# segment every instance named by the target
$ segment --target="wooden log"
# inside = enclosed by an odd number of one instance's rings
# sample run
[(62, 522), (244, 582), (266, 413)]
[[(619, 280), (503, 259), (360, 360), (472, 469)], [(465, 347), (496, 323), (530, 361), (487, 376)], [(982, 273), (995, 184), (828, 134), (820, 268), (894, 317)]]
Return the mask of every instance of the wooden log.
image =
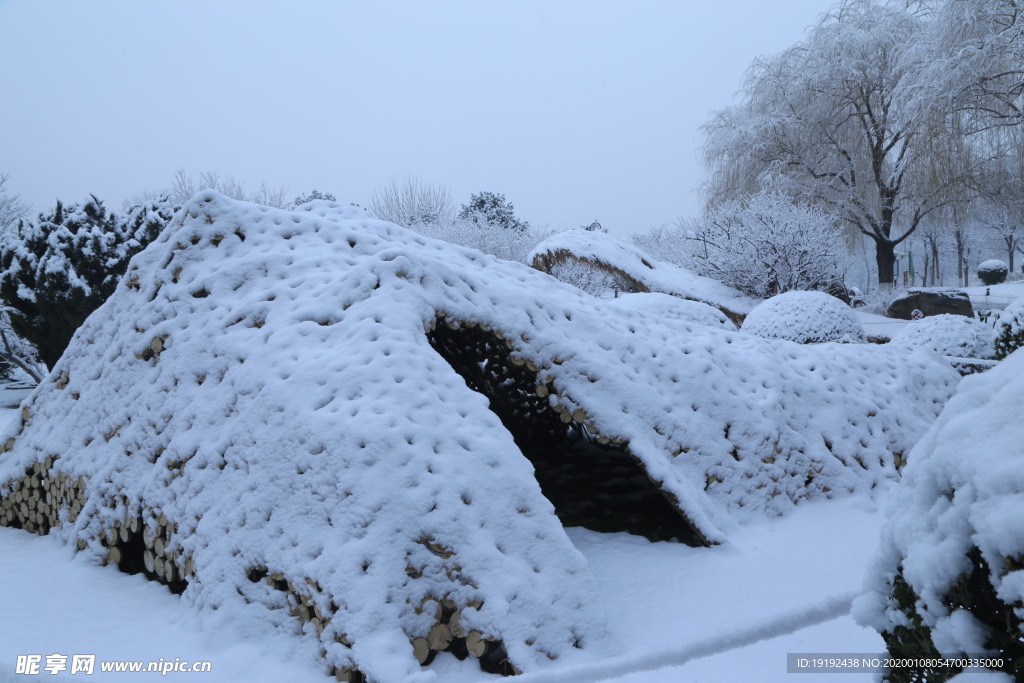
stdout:
[(121, 562), (122, 554), (120, 550), (117, 546), (113, 546), (108, 549), (106, 561), (108, 565), (117, 565)]
[(165, 571), (165, 563), (162, 557), (154, 557), (154, 572), (158, 577), (163, 578)]
[(448, 625), (444, 624), (438, 623), (431, 630), (428, 635), (427, 641), (431, 648), (438, 651), (443, 651), (447, 649), (453, 639), (453, 635)]
[(455, 637), (464, 638), (467, 634), (460, 624), (461, 620), (461, 610), (456, 610), (450, 617), (448, 625), (452, 633)]
[(479, 658), (485, 654), (487, 647), (487, 642), (479, 631), (470, 631), (466, 638), (466, 643), (467, 649), (472, 656)]
[(144, 553), (144, 564), (147, 571), (151, 572), (155, 572), (155, 559), (152, 551), (147, 549)]
[(549, 396), (549, 390), (547, 386), (543, 384), (541, 384), (536, 387), (535, 391), (536, 395), (543, 398)]
[(412, 642), (414, 655), (420, 665), (425, 666), (433, 659), (433, 653), (426, 638), (419, 637), (421, 638), (415, 638)]
[(154, 553), (158, 556), (163, 556), (165, 549), (165, 543), (163, 539), (158, 536), (154, 541), (153, 550), (154, 548)]

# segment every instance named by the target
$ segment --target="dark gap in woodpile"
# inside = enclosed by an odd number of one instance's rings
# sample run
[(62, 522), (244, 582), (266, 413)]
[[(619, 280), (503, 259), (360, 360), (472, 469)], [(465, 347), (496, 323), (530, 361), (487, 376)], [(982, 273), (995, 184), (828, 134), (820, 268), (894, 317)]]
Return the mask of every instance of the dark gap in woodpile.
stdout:
[(462, 324), (455, 328), (441, 320), (428, 335), (431, 345), (463, 378), (470, 388), (488, 397), (492, 410), (512, 435), (518, 447), (535, 467), (535, 475), (543, 493), (553, 505), (562, 524), (567, 527), (578, 526), (604, 533), (626, 532), (657, 541), (677, 540), (692, 546), (705, 545), (682, 515), (675, 509), (629, 452), (614, 443), (602, 445), (577, 422), (564, 423), (559, 414), (549, 406), (548, 398), (536, 395), (537, 377), (527, 366), (514, 363), (507, 343), (488, 330)]

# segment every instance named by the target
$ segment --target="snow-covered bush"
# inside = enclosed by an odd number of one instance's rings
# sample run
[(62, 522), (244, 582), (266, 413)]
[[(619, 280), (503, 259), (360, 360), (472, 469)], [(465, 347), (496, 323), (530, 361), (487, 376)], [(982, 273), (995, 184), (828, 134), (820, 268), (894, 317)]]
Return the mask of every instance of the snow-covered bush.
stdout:
[[(1004, 660), (1002, 670), (1020, 681), (1024, 675), (1024, 522), (1024, 460), (1021, 456), (1024, 428), (1019, 406), (1024, 405), (1024, 354), (1015, 354), (987, 373), (965, 378), (938, 419), (910, 453), (903, 477), (888, 506), (881, 546), (867, 577), (867, 592), (854, 603), (854, 616), (861, 624), (881, 631), (891, 657), (936, 658), (989, 653)], [(922, 671), (892, 670), (888, 681), (943, 681), (954, 672), (937, 668)]]
[(1007, 264), (1000, 260), (992, 259), (983, 262), (978, 266), (977, 273), (980, 280), (986, 285), (993, 285), (1001, 283), (1005, 281), (1009, 270)]
[(995, 324), (995, 358), (1000, 360), (1008, 356), (1019, 348), (1024, 345), (1024, 297), (1015, 300), (1000, 312)]
[(13, 330), (37, 349), (39, 359), (51, 369), (63, 352), (75, 331), (93, 310), (99, 307), (114, 290), (132, 257), (155, 238), (172, 217), (176, 207), (166, 198), (147, 202), (130, 208), (122, 214), (107, 210), (101, 201), (93, 196), (83, 204), (64, 205), (58, 202), (53, 212), (40, 215), (36, 221), (22, 220), (14, 227), (0, 234), (0, 295), (8, 307)]
[(811, 291), (790, 291), (771, 298), (756, 307), (746, 318), (741, 331), (770, 339), (783, 339), (804, 344), (828, 342), (840, 342), (855, 343), (866, 342), (867, 337), (858, 317), (850, 307), (829, 294)]
[(835, 218), (819, 208), (797, 203), (781, 194), (761, 192), (742, 201), (731, 201), (714, 208), (701, 218), (682, 223), (672, 230), (634, 236), (634, 243), (661, 258), (690, 269), (701, 275), (713, 278), (752, 296), (762, 298), (793, 290), (826, 290), (841, 286), (846, 269), (844, 232)]
[(521, 229), (508, 229), (457, 217), (423, 222), (413, 222), (405, 227), (427, 237), (478, 250), (504, 260), (525, 263), (532, 249), (549, 235), (546, 232), (526, 226)]
[(890, 344), (896, 346), (903, 346), (919, 348), (928, 348), (943, 356), (962, 358), (991, 359), (995, 356), (995, 336), (991, 327), (977, 319), (959, 315), (942, 314), (911, 321), (892, 337)]

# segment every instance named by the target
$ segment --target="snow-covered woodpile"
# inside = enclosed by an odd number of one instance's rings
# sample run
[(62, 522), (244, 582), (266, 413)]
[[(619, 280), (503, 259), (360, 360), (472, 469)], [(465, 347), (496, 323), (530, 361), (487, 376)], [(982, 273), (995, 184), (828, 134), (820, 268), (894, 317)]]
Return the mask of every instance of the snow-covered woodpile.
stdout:
[(638, 248), (600, 231), (590, 231), (579, 229), (556, 234), (537, 245), (526, 259), (535, 269), (550, 273), (567, 264), (577, 264), (603, 272), (622, 282), (632, 292), (659, 292), (712, 305), (721, 310), (735, 323), (739, 323), (759, 302), (713, 279), (701, 276), (676, 265), (655, 260)]
[(856, 345), (802, 346), (739, 333), (697, 309), (669, 315), (592, 297), (533, 269), (424, 237), (333, 203), (313, 202), (292, 213), (233, 201), (206, 191), (185, 206), (156, 242), (135, 258), (113, 297), (84, 323), (46, 381), (25, 401), (22, 424), (0, 438), (0, 522), (32, 531), (59, 534), (89, 553), (166, 583), (203, 609), (239, 610), (276, 628), (301, 630), (341, 680), (404, 681), (442, 649), (504, 674), (607, 652), (611, 645), (603, 616), (589, 605), (594, 582), (561, 523), (703, 544), (725, 541), (731, 526), (749, 514), (783, 513), (803, 499), (838, 496), (896, 476), (896, 467), (939, 412), (960, 378), (935, 355)]

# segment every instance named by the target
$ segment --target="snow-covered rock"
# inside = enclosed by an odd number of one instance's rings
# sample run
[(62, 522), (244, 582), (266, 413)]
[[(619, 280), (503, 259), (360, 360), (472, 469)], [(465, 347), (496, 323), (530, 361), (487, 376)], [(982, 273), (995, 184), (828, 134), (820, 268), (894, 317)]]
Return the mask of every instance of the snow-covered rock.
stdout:
[(494, 411), (544, 436), (573, 434), (628, 451), (702, 540), (720, 543), (738, 519), (785, 512), (804, 499), (835, 497), (897, 476), (892, 457), (909, 449), (933, 420), (960, 378), (934, 355), (847, 344), (799, 347), (597, 299), (531, 268), (427, 238), (335, 203), (315, 202), (292, 212), (232, 201), (212, 191), (196, 195), (153, 244), (135, 258), (113, 296), (83, 324), (45, 382), (24, 402), (23, 422), (0, 436), (0, 504), (4, 523), (57, 534), (101, 558), (109, 545), (141, 564), (143, 541), (155, 544), (145, 569), (167, 577), (197, 606), (304, 633), (329, 667), (358, 668), (378, 683), (403, 680), (419, 671), (410, 642), (450, 632), (490, 638), (488, 656), (507, 656), (523, 672), (612, 650), (602, 615), (591, 606), (592, 578), (534, 478), (535, 468)]
[(961, 358), (990, 359), (995, 355), (995, 335), (992, 327), (974, 318), (949, 314), (941, 314), (909, 322), (891, 339), (890, 345), (920, 348), (928, 348), (943, 356)]
[(947, 656), (982, 654), (1012, 642), (1010, 661), (1019, 656), (1019, 633), (1007, 626), (1015, 620), (1019, 630), (1024, 612), (1024, 500), (1024, 422), (1020, 418), (1020, 407), (1024, 402), (1024, 353), (1016, 352), (987, 373), (966, 378), (935, 423), (911, 452), (901, 481), (889, 503), (880, 547), (866, 581), (866, 593), (854, 603), (854, 615), (860, 623), (883, 632), (892, 655), (929, 656), (917, 648), (923, 639), (930, 639), (937, 650)]
[(525, 261), (542, 272), (550, 272), (556, 264), (567, 262), (581, 263), (616, 276), (629, 284), (635, 292), (660, 292), (709, 304), (727, 313), (734, 322), (738, 322), (757, 305), (758, 301), (713, 279), (701, 276), (674, 264), (657, 261), (635, 246), (602, 232), (578, 229), (556, 234), (538, 244)]
[(769, 339), (782, 339), (804, 344), (831, 342), (859, 343), (866, 342), (867, 337), (858, 317), (852, 309), (837, 298), (822, 292), (812, 291), (790, 291), (775, 296), (757, 306), (743, 322), (742, 331)]

